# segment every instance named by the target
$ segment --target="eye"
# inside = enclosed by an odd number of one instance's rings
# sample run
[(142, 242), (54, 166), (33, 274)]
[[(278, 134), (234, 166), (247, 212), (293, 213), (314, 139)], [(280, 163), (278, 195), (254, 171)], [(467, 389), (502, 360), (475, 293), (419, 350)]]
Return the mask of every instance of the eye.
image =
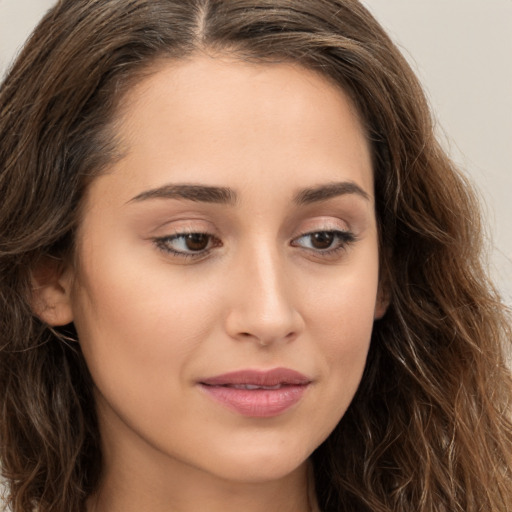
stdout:
[(157, 247), (165, 252), (178, 256), (187, 257), (205, 256), (213, 247), (218, 247), (222, 242), (211, 234), (196, 232), (191, 233), (178, 233), (174, 235), (158, 238), (154, 240)]
[(317, 231), (304, 234), (292, 241), (292, 246), (300, 247), (323, 254), (329, 254), (346, 248), (349, 244), (354, 242), (356, 238), (353, 233), (347, 231), (333, 230), (326, 230), (324, 231)]

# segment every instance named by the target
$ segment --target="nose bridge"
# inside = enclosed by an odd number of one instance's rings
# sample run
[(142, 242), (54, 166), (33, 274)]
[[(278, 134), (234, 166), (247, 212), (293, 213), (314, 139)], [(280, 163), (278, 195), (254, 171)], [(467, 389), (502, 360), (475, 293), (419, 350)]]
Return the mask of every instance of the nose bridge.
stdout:
[(236, 277), (238, 281), (230, 309), (228, 320), (228, 329), (232, 336), (257, 339), (262, 344), (268, 344), (274, 341), (291, 338), (299, 332), (301, 324), (300, 316), (293, 303), (293, 294), (291, 277), (287, 271), (285, 255), (270, 241), (256, 240), (245, 248), (238, 259)]

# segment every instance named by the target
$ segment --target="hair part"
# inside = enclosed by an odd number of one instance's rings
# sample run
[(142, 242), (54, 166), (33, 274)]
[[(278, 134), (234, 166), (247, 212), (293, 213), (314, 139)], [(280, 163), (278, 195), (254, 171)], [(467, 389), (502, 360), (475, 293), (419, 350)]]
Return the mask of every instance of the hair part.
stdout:
[(75, 336), (72, 325), (56, 331), (40, 321), (31, 309), (31, 272), (42, 258), (72, 257), (74, 237), (80, 218), (82, 199), (89, 183), (122, 155), (123, 147), (115, 133), (125, 94), (161, 61), (190, 58), (199, 52), (230, 55), (256, 63), (293, 62), (316, 71), (350, 94), (364, 123), (373, 151), (377, 216), (381, 249), (381, 275), (391, 302), (387, 315), (376, 323), (363, 381), (348, 411), (327, 441), (312, 455), (320, 507), (339, 511), (408, 512), (512, 510), (512, 427), (510, 421), (511, 380), (503, 355), (503, 345), (512, 339), (503, 307), (488, 280), (481, 258), (482, 236), (477, 202), (471, 188), (442, 151), (435, 138), (429, 109), (418, 81), (400, 53), (368, 11), (356, 0), (59, 0), (38, 26), (0, 88), (0, 281), (0, 385), (2, 392), (0, 423), (0, 454), (13, 512), (84, 511), (86, 499), (97, 489), (101, 476), (101, 446), (92, 391), (93, 384), (77, 343), (65, 341)]

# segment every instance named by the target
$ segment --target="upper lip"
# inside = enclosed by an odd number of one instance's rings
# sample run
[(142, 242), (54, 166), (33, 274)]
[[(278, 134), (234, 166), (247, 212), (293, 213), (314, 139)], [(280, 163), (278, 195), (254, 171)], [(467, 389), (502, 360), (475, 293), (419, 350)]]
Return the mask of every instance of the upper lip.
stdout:
[(239, 385), (275, 386), (278, 385), (305, 385), (310, 383), (311, 379), (299, 372), (291, 369), (283, 368), (276, 368), (269, 370), (255, 370), (251, 369), (241, 370), (231, 372), (201, 380), (199, 383), (212, 386)]

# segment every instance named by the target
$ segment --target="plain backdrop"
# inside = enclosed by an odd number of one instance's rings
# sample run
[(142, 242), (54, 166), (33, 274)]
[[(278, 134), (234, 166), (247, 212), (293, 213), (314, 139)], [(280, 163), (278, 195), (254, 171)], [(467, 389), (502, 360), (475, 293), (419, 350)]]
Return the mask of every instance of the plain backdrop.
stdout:
[[(492, 240), (490, 266), (506, 302), (512, 305), (512, 230), (510, 226), (512, 219), (512, 0), (363, 0), (388, 31), (418, 74), (426, 90), (437, 120), (439, 136), (455, 161), (470, 175), (480, 190)], [(54, 0), (0, 0), (0, 76), (5, 71), (28, 35), (45, 11), (53, 4)]]

